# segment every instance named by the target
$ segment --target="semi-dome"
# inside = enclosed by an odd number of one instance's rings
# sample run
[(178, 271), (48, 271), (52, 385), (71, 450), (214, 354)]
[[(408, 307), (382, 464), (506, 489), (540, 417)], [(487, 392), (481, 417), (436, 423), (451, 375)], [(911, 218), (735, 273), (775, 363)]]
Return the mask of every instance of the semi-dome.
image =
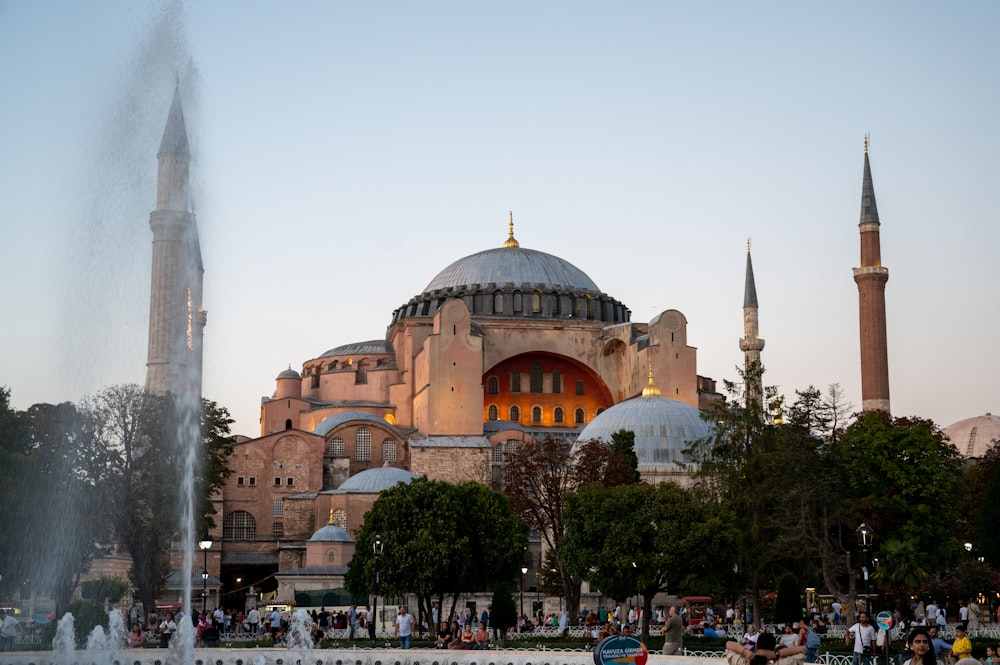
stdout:
[(313, 431), (316, 435), (324, 436), (342, 424), (347, 422), (361, 420), (366, 421), (393, 429), (391, 425), (383, 419), (370, 413), (359, 411), (347, 411), (325, 418), (317, 424)]
[(959, 421), (943, 429), (951, 442), (965, 458), (983, 458), (994, 442), (1000, 439), (1000, 417), (989, 413)]
[(640, 468), (672, 466), (692, 462), (691, 458), (683, 452), (692, 442), (710, 435), (709, 426), (702, 420), (698, 409), (684, 403), (657, 395), (645, 394), (617, 404), (598, 415), (580, 433), (577, 442), (598, 439), (609, 442), (613, 434), (621, 430), (631, 431), (635, 434), (634, 448)]
[(405, 470), (394, 467), (382, 466), (363, 471), (347, 479), (333, 493), (352, 493), (375, 494), (392, 487), (401, 482), (407, 484), (411, 483), (417, 476)]
[(354, 540), (345, 529), (332, 523), (328, 523), (315, 532), (309, 540), (309, 542), (354, 542)]
[(518, 247), (502, 247), (487, 250), (459, 259), (448, 266), (434, 277), (424, 289), (424, 293), (451, 288), (469, 287), (474, 285), (503, 284), (532, 287), (548, 287), (559, 286), (568, 290), (579, 290), (599, 293), (600, 289), (583, 271), (564, 259), (539, 251)]

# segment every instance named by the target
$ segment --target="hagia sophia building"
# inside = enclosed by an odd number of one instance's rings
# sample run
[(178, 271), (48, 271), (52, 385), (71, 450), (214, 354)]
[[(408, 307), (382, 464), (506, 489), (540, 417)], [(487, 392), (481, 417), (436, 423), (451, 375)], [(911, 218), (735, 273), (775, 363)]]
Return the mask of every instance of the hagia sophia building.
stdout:
[[(648, 322), (633, 322), (627, 304), (604, 292), (582, 269), (559, 257), (519, 244), (512, 215), (495, 245), (447, 265), (411, 298), (391, 311), (384, 340), (331, 340), (338, 345), (277, 374), (273, 394), (261, 401), (261, 437), (240, 440), (230, 461), (232, 475), (214, 501), (217, 514), (208, 566), (213, 593), (208, 602), (238, 609), (263, 599), (289, 600), (319, 590), (333, 606), (355, 544), (352, 538), (381, 489), (422, 476), (454, 482), (475, 481), (491, 484), (501, 478), (506, 452), (528, 440), (555, 437), (567, 441), (606, 439), (621, 428), (634, 431), (640, 473), (646, 482), (690, 482), (683, 451), (691, 441), (709, 434), (700, 414), (722, 399), (712, 379), (698, 375), (696, 348), (689, 343), (687, 318), (679, 310), (667, 309)], [(196, 365), (200, 395), (201, 335), (207, 319), (201, 307), (201, 266), (193, 217), (187, 209), (187, 141), (178, 89), (160, 147), (157, 209), (151, 216), (154, 252), (147, 388), (156, 393), (186, 389), (159, 349), (180, 348), (182, 361)], [(854, 270), (860, 298), (863, 408), (889, 410), (884, 293), (889, 271), (880, 263), (879, 226), (866, 141), (861, 212), (862, 265)], [(744, 337), (738, 341), (748, 363), (759, 360), (765, 342), (759, 337), (757, 298), (748, 246), (744, 302)], [(986, 424), (956, 425), (954, 440), (964, 455), (975, 456), (1000, 434), (1000, 419), (985, 415)], [(534, 573), (542, 559), (537, 540), (527, 555)], [(526, 590), (532, 590), (538, 576), (529, 574)], [(195, 269), (177, 270), (178, 261)]]

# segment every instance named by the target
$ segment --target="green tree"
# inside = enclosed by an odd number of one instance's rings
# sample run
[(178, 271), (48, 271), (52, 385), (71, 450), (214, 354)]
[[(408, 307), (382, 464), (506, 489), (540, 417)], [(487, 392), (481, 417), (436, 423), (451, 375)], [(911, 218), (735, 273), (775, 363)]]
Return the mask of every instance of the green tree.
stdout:
[(785, 623), (790, 624), (802, 618), (803, 614), (803, 609), (800, 597), (800, 585), (796, 577), (788, 572), (779, 577), (778, 581), (774, 620), (779, 623)]
[(614, 454), (609, 459), (608, 467), (602, 484), (607, 487), (639, 483), (641, 478), (638, 469), (638, 460), (634, 449), (635, 433), (624, 429), (613, 433), (611, 437), (611, 448)]
[(128, 592), (130, 587), (128, 580), (114, 577), (102, 577), (97, 579), (86, 581), (81, 584), (81, 597), (85, 599), (101, 602), (109, 601), (116, 605)]
[[(653, 596), (664, 591), (677, 595), (702, 591), (719, 583), (722, 572), (733, 567), (731, 558), (738, 538), (733, 517), (718, 504), (695, 492), (670, 483), (629, 485), (608, 488), (592, 483), (567, 496), (565, 520), (566, 536), (563, 544), (565, 565), (575, 574), (593, 583), (604, 594), (620, 600), (637, 593), (643, 597), (644, 617), (650, 617)], [(642, 633), (645, 640), (649, 637), (648, 621), (643, 621)]]
[(980, 551), (985, 558), (992, 566), (1000, 568), (1000, 529), (996, 529), (1000, 521), (1000, 474), (995, 474), (986, 486), (982, 496), (982, 502), (976, 523), (976, 530)]
[(932, 421), (916, 418), (894, 418), (883, 412), (863, 413), (847, 430), (838, 445), (842, 488), (850, 501), (856, 524), (864, 521), (874, 528), (881, 542), (893, 539), (912, 542), (917, 551), (924, 553), (929, 570), (943, 570), (958, 560), (963, 551), (961, 544), (952, 534), (949, 521), (940, 518), (941, 506), (948, 506), (957, 494), (962, 458), (955, 448), (946, 442), (939, 428)]
[(496, 584), (511, 581), (518, 575), (527, 541), (527, 526), (513, 514), (505, 497), (479, 483), (454, 484), (420, 478), (409, 484), (400, 484), (382, 492), (367, 514), (357, 536), (358, 548), (349, 565), (345, 580), (348, 590), (357, 595), (374, 592), (375, 557), (369, 544), (377, 533), (385, 540), (384, 553), (380, 560), (379, 594), (383, 596), (413, 593), (417, 596), (421, 614), (429, 614), (435, 600), (445, 609), (444, 597), (451, 597), (451, 606), (445, 616), (452, 615), (460, 594), (487, 590)]
[[(214, 523), (210, 495), (223, 485), (228, 474), (227, 461), (233, 450), (234, 440), (228, 431), (232, 421), (226, 409), (208, 400), (201, 400), (200, 409), (191, 414), (182, 401), (171, 395), (152, 395), (133, 383), (108, 387), (84, 403), (106, 462), (103, 467), (104, 511), (108, 527), (131, 556), (133, 581), (145, 607), (152, 607), (169, 571), (169, 550), (179, 533), (183, 502), (181, 488), (185, 466), (186, 445), (198, 445), (198, 463), (194, 470), (195, 491), (192, 509), (198, 533)], [(186, 429), (189, 436), (178, 434)]]
[(57, 405), (37, 404), (22, 412), (15, 412), (7, 403), (8, 392), (2, 391), (0, 455), (0, 494), (4, 499), (1, 523), (6, 532), (18, 537), (5, 539), (0, 557), (4, 565), (4, 587), (17, 595), (38, 594), (52, 597), (57, 612), (64, 610), (81, 573), (85, 571), (95, 553), (94, 543), (103, 540), (100, 529), (98, 491), (93, 472), (92, 433), (85, 418), (70, 402)]
[[(505, 475), (500, 489), (508, 496), (512, 510), (544, 541), (549, 557), (546, 568), (550, 562), (555, 570), (570, 617), (579, 614), (581, 578), (570, 571), (563, 563), (561, 549), (565, 531), (563, 520), (565, 497), (576, 488), (594, 482), (611, 485), (630, 481), (636, 468), (634, 463), (608, 443), (598, 440), (578, 442), (575, 454), (571, 452), (571, 446), (562, 439), (548, 438), (543, 440), (524, 442), (508, 453), (505, 462)], [(629, 433), (620, 433), (618, 446), (624, 451)], [(545, 571), (547, 584), (551, 582), (551, 576)]]
[(505, 645), (505, 637), (509, 629), (515, 627), (517, 623), (517, 609), (513, 595), (513, 585), (509, 582), (500, 582), (494, 586), (489, 615), (489, 624), (494, 630), (494, 637), (499, 639)]
[(880, 565), (873, 572), (872, 579), (884, 589), (892, 594), (897, 608), (906, 612), (910, 593), (914, 593), (929, 581), (931, 576), (926, 567), (925, 558), (913, 540), (900, 540), (896, 538), (889, 538), (881, 543), (879, 550)]

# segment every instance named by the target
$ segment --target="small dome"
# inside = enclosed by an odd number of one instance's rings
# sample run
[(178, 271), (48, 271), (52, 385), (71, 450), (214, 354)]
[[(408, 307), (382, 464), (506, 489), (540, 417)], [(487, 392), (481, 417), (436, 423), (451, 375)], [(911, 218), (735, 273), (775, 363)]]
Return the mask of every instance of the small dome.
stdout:
[(280, 373), (276, 378), (276, 380), (289, 379), (301, 380), (300, 374), (296, 371), (290, 368), (288, 368)]
[(996, 440), (1000, 439), (1000, 417), (988, 413), (959, 421), (943, 429), (950, 441), (965, 458), (983, 458)]
[(334, 524), (328, 523), (314, 533), (308, 542), (354, 542), (354, 539), (350, 536), (346, 530)]
[(342, 424), (352, 421), (363, 420), (393, 429), (391, 425), (383, 419), (366, 412), (356, 411), (348, 411), (325, 418), (318, 424), (312, 432), (320, 436), (324, 436)]
[(635, 435), (634, 448), (640, 468), (671, 466), (692, 462), (691, 458), (683, 452), (692, 442), (710, 435), (710, 428), (701, 418), (698, 409), (678, 401), (651, 394), (624, 401), (610, 408), (599, 415), (583, 429), (577, 438), (577, 442), (599, 439), (610, 443), (612, 434), (620, 430), (632, 431)]
[(393, 467), (383, 466), (363, 471), (347, 479), (334, 493), (353, 493), (376, 494), (386, 489), (393, 487), (401, 482), (407, 484), (413, 481), (417, 476), (405, 470)]
[(442, 270), (424, 289), (424, 293), (450, 288), (468, 287), (475, 284), (502, 284), (511, 283), (517, 286), (560, 286), (566, 290), (578, 290), (600, 293), (600, 289), (584, 272), (564, 259), (543, 252), (519, 247), (510, 246), (487, 250), (459, 259)]

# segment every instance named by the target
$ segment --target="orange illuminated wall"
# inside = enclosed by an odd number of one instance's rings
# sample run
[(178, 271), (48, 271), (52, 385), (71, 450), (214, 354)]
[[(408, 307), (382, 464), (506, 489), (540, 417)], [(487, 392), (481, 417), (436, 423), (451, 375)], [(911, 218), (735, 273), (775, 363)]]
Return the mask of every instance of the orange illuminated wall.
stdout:
[[(483, 377), (484, 394), (483, 421), (494, 420), (514, 421), (526, 426), (563, 427), (579, 427), (590, 422), (596, 415), (614, 404), (611, 394), (602, 381), (587, 367), (569, 358), (551, 354), (534, 353), (520, 355), (503, 361), (487, 371)], [(558, 409), (562, 409), (562, 422), (558, 422)], [(578, 410), (582, 410), (582, 422), (577, 421)], [(511, 407), (516, 407), (518, 412), (512, 418)], [(536, 408), (540, 413), (540, 419), (535, 420)]]

